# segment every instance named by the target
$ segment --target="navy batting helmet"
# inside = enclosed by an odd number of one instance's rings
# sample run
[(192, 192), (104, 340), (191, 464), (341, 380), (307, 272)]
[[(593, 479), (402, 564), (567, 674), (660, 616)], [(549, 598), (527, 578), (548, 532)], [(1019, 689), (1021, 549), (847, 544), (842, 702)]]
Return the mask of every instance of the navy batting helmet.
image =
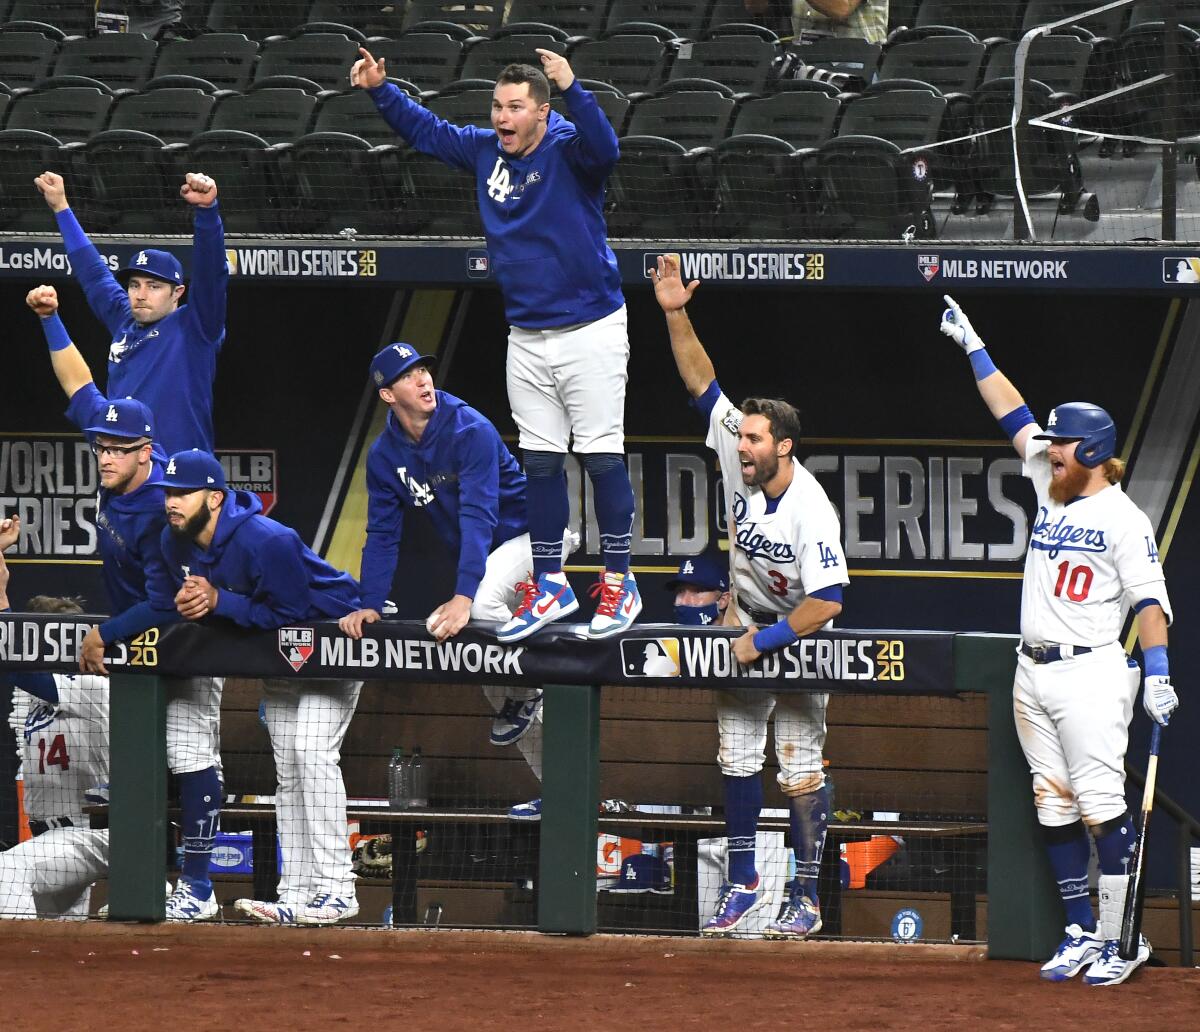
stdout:
[(1035, 439), (1056, 440), (1079, 440), (1075, 455), (1078, 461), (1087, 468), (1096, 467), (1114, 455), (1116, 448), (1116, 426), (1110, 415), (1101, 407), (1085, 402), (1072, 402), (1059, 405), (1051, 410), (1044, 433), (1035, 435)]

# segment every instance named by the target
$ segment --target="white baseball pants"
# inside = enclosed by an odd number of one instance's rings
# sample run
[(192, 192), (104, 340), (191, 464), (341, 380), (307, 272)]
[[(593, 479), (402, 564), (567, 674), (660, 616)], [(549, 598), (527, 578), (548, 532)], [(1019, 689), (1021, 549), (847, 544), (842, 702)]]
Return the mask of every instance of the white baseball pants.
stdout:
[(0, 918), (62, 918), (83, 919), (88, 916), (91, 884), (107, 873), (109, 856), (109, 833), (107, 829), (57, 828), (22, 843), (0, 854)]
[(775, 748), (779, 769), (777, 780), (784, 793), (790, 796), (815, 791), (823, 784), (822, 754), (826, 733), (827, 693), (794, 692), (775, 696), (766, 693), (737, 690), (718, 692), (717, 699), (719, 741), (718, 764), (723, 774), (740, 777), (757, 775), (764, 767), (768, 724), (773, 713)]
[(220, 708), (224, 679), (219, 677), (178, 678), (165, 676), (162, 680), (166, 690), (166, 743), (168, 767), (175, 774), (199, 772), (214, 767), (221, 771), (220, 748)]

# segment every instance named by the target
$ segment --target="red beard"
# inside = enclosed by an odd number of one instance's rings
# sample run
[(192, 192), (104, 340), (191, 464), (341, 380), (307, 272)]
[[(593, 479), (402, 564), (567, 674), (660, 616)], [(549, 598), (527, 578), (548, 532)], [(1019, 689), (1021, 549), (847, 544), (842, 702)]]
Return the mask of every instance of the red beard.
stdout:
[(1060, 504), (1064, 504), (1081, 495), (1086, 488), (1091, 477), (1091, 470), (1075, 461), (1067, 464), (1065, 473), (1060, 479), (1052, 480), (1049, 487), (1049, 493), (1052, 500)]

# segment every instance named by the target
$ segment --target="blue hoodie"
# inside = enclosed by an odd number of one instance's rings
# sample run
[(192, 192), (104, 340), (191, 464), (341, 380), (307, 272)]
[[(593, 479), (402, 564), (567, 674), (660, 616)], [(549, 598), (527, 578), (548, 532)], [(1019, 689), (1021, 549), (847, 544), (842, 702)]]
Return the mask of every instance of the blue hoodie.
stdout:
[(451, 125), (415, 102), (389, 82), (368, 91), (388, 124), (416, 149), (476, 175), (478, 205), (496, 278), (503, 294), (509, 324), (534, 330), (592, 322), (616, 311), (624, 303), (615, 256), (608, 245), (604, 218), (605, 180), (619, 158), (618, 138), (592, 95), (576, 81), (563, 93), (574, 124), (551, 110), (544, 138), (532, 152), (520, 158), (505, 155), (494, 130)]
[(146, 326), (134, 321), (127, 294), (78, 223), (70, 207), (55, 215), (73, 268), (92, 309), (111, 334), (107, 389), (111, 397), (134, 397), (147, 405), (155, 417), (156, 443), (168, 455), (194, 447), (214, 451), (212, 405), (217, 356), (225, 337), (227, 266), (221, 217), (215, 205), (195, 209), (192, 276), (185, 297), (189, 302), (155, 323)]
[(524, 475), (491, 421), (459, 398), (437, 390), (437, 406), (418, 443), (411, 440), (389, 411), (384, 430), (371, 446), (367, 462), (368, 515), (366, 543), (362, 555), (363, 606), (379, 611), (393, 583), (405, 507), (424, 508), (448, 550), (459, 559), (455, 592), (473, 599), (483, 575), (488, 554), (505, 541), (528, 532)]
[[(179, 619), (174, 602), (174, 594), (161, 551), (161, 536), (166, 524), (162, 483), (162, 464), (155, 458), (147, 481), (127, 494), (115, 494), (102, 488), (99, 495), (96, 523), (98, 545), (107, 590), (115, 616), (100, 625), (99, 631), (105, 643), (132, 636), (153, 626), (164, 626)], [(70, 400), (66, 415), (81, 428), (98, 424), (109, 403), (92, 382), (77, 390)]]
[(247, 628), (277, 629), (290, 623), (340, 617), (360, 608), (358, 585), (348, 573), (337, 570), (313, 553), (292, 529), (260, 514), (261, 504), (258, 496), (243, 490), (226, 491), (210, 546), (206, 549), (175, 533), (169, 526), (161, 533), (162, 548), (169, 574), (178, 590), (187, 575), (204, 576), (219, 592), (214, 613)]

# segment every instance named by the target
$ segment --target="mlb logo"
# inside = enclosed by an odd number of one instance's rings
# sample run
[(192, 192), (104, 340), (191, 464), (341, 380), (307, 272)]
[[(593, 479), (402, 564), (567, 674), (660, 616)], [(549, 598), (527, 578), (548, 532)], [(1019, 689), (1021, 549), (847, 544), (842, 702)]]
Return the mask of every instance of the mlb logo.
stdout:
[(226, 256), (227, 268), (229, 275), (237, 275), (239, 268), (238, 252), (234, 249), (226, 249)]
[(1170, 257), (1163, 259), (1163, 266), (1162, 275), (1164, 283), (1191, 284), (1200, 284), (1200, 257)]
[(926, 281), (929, 282), (938, 274), (940, 267), (939, 256), (935, 255), (918, 255), (917, 260), (918, 268)]
[(483, 279), (488, 277), (490, 270), (490, 262), (488, 252), (481, 250), (475, 249), (467, 251), (467, 274), (469, 278)]
[(644, 638), (625, 639), (620, 642), (623, 672), (626, 677), (643, 677), (666, 678), (677, 677), (681, 675), (679, 639), (674, 637)]
[(644, 277), (652, 280), (657, 270), (657, 261), (660, 255), (673, 258), (682, 270), (682, 258), (680, 253), (674, 252), (652, 252), (654, 253), (643, 253), (643, 265)]
[(310, 628), (285, 627), (278, 630), (278, 647), (281, 654), (294, 671), (298, 672), (310, 658), (314, 650), (315, 631)]

